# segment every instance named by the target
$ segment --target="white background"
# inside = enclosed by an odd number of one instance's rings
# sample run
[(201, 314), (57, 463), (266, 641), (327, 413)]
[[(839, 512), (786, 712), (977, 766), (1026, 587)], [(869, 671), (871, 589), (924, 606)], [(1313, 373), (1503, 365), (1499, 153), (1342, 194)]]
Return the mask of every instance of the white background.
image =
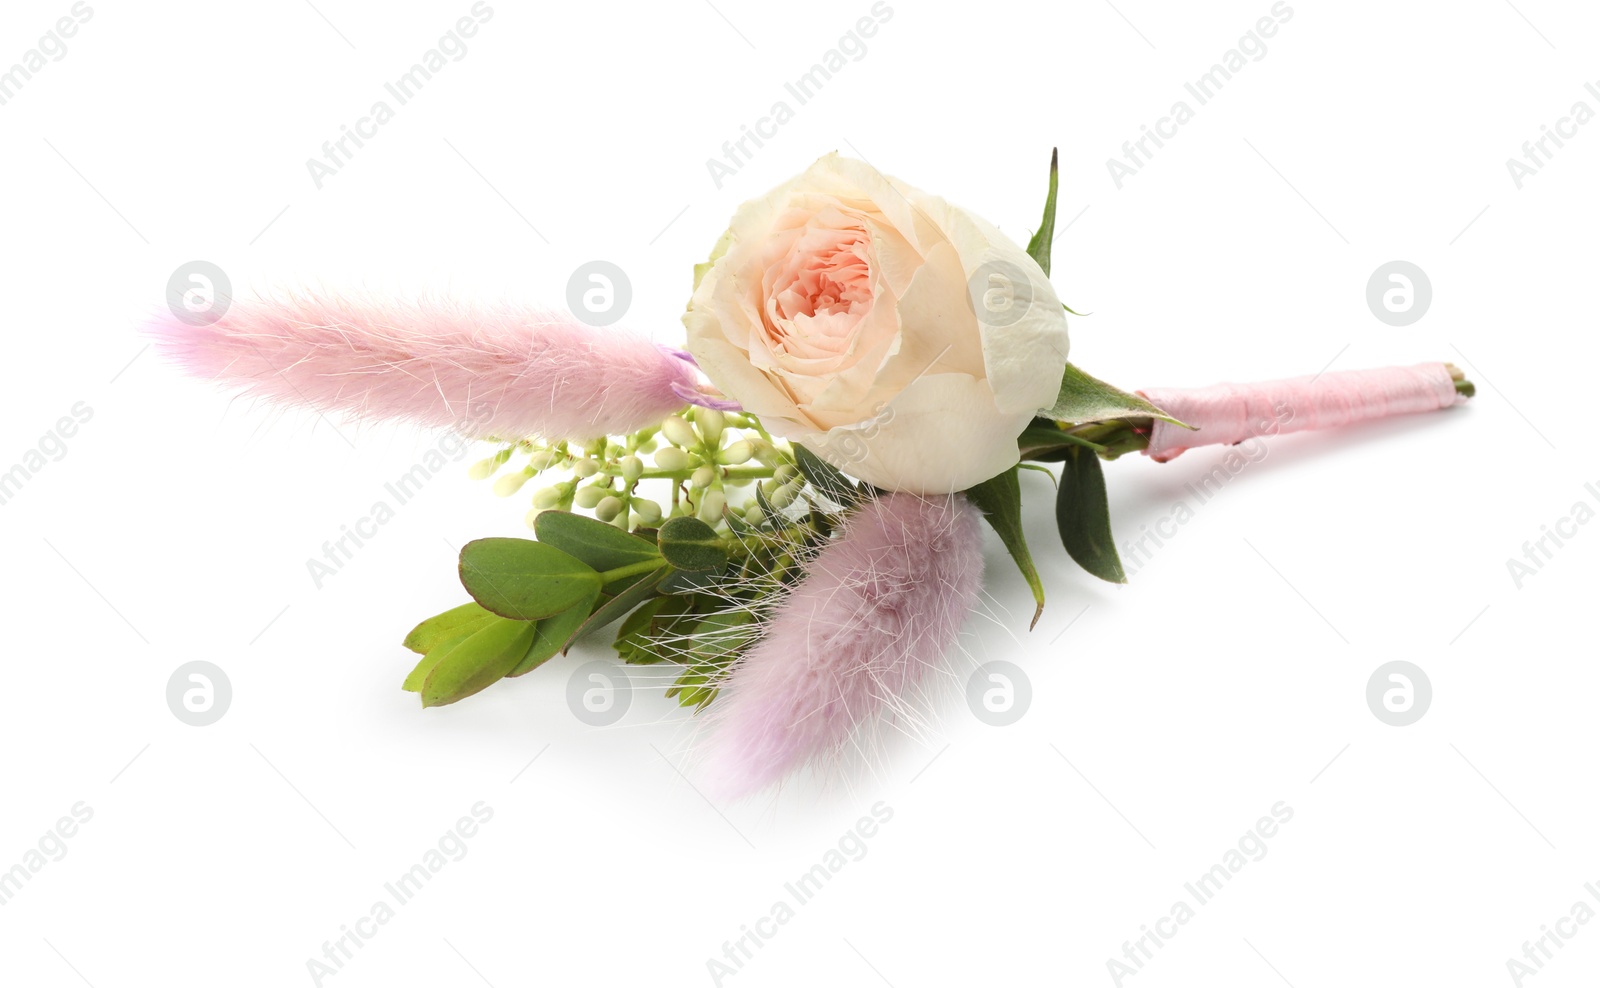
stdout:
[[(1304, 3), (1215, 99), (1200, 107), (1183, 91), (1270, 10), (1269, 1), (933, 5), (903, 1), (853, 60), (720, 190), (705, 167), (870, 10), (869, 1), (493, 5), (493, 19), (320, 191), (304, 164), (470, 10), (469, 1), (95, 4), (92, 19), (0, 112), (0, 255), (7, 318), (0, 470), (9, 469), (81, 400), (94, 416), (0, 511), (6, 573), (1, 869), (11, 867), (80, 800), (94, 816), (0, 911), (7, 984), (307, 985), (320, 954), (479, 800), (495, 814), (453, 862), (324, 985), (715, 984), (707, 966), (880, 800), (893, 819), (725, 985), (1113, 984), (1107, 965), (1280, 800), (1294, 819), (1126, 985), (1514, 984), (1506, 963), (1600, 881), (1592, 614), (1600, 525), (1588, 524), (1518, 589), (1506, 564), (1600, 486), (1590, 415), (1597, 357), (1593, 295), (1600, 124), (1587, 124), (1519, 191), (1504, 164), (1600, 81), (1595, 9), (1543, 0), (1426, 4)], [(691, 275), (735, 208), (835, 148), (983, 214), (1022, 242), (1037, 222), (1050, 147), (1063, 155), (1054, 284), (1073, 309), (1074, 361), (1123, 386), (1191, 385), (1440, 359), (1463, 365), (1481, 390), (1466, 408), (1327, 435), (1285, 437), (1233, 481), (1121, 588), (1093, 581), (1055, 548), (1047, 478), (1025, 475), (1030, 527), (1051, 600), (1034, 633), (1025, 586), (991, 537), (986, 614), (970, 622), (952, 680), (994, 658), (1025, 668), (1033, 704), (1014, 727), (986, 727), (952, 689), (927, 739), (900, 744), (853, 782), (800, 781), (746, 803), (713, 807), (685, 780), (691, 719), (642, 681), (620, 726), (590, 729), (567, 711), (567, 677), (608, 650), (599, 642), (461, 704), (424, 713), (398, 686), (412, 659), (397, 643), (412, 622), (461, 601), (451, 545), (521, 529), (525, 500), (499, 501), (452, 465), (319, 590), (305, 568), (439, 437), (272, 410), (178, 375), (136, 333), (178, 265), (201, 257), (225, 268), (239, 293), (312, 282), (415, 295), (427, 289), (561, 305), (571, 270), (596, 257), (623, 265), (635, 288), (627, 323), (672, 343)], [(1209, 449), (1164, 466), (1129, 457), (1106, 469), (1119, 542), (1135, 539), (1226, 453)], [(1415, 661), (1433, 682), (1433, 705), (1416, 725), (1387, 727), (1366, 706), (1368, 676), (1392, 659)], [(1394, 329), (1367, 310), (1368, 275), (1397, 257), (1427, 271), (1435, 298), (1422, 321)], [(171, 672), (199, 658), (227, 671), (233, 706), (209, 728), (181, 724), (164, 700)], [(1105, 162), (1186, 97), (1196, 115), (1119, 191)], [(0, 68), (34, 46), (71, 4), (12, 0), (0, 12)], [(1589, 985), (1600, 971), (1600, 921), (1579, 927), (1532, 984)]]

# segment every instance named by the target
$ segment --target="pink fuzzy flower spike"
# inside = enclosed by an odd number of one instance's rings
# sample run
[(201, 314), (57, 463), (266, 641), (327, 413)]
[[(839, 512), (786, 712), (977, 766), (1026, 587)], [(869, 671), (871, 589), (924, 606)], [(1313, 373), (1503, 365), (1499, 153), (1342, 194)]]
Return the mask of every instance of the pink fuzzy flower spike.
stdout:
[(838, 537), (821, 550), (769, 620), (763, 638), (735, 665), (708, 719), (705, 772), (709, 785), (726, 799), (755, 793), (816, 757), (841, 751), (855, 729), (885, 709), (902, 709), (928, 673), (945, 655), (979, 596), (983, 565), (978, 511), (961, 495), (932, 499), (897, 492), (870, 500), (847, 520)]
[(677, 392), (695, 387), (693, 366), (640, 337), (617, 329), (589, 327), (569, 315), (510, 304), (489, 307), (436, 302), (409, 304), (298, 291), (280, 299), (237, 299), (217, 322), (197, 326), (166, 314), (149, 327), (160, 347), (194, 375), (215, 379), (272, 401), (369, 418), (401, 418), (478, 437), (579, 439), (626, 433), (651, 425), (685, 404)]

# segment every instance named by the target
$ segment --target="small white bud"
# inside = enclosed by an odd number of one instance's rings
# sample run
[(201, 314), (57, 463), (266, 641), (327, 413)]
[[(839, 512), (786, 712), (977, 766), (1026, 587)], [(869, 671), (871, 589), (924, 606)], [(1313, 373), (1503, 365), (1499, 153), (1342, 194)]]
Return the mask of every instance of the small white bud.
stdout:
[(662, 422), (661, 433), (672, 445), (680, 447), (692, 447), (698, 443), (698, 438), (693, 428), (680, 415), (670, 415)]
[(473, 480), (483, 480), (493, 475), (504, 462), (503, 458), (496, 456), (477, 461), (469, 466), (468, 477)]
[(722, 412), (711, 408), (697, 407), (694, 411), (694, 418), (706, 443), (715, 446), (719, 441), (725, 426), (725, 418)]
[(775, 509), (785, 508), (792, 504), (798, 495), (802, 485), (792, 482), (781, 485), (769, 498), (769, 501)]
[(599, 464), (596, 460), (585, 458), (577, 461), (574, 466), (574, 474), (581, 479), (586, 479), (595, 475), (599, 470)]
[(640, 498), (632, 498), (630, 502), (640, 524), (648, 526), (654, 526), (662, 520), (662, 510), (659, 504), (648, 499)]
[(716, 490), (709, 490), (702, 497), (698, 512), (699, 519), (709, 524), (714, 524), (721, 520), (726, 501), (723, 492)]
[(746, 521), (752, 525), (760, 525), (764, 520), (764, 513), (759, 505), (752, 503), (745, 509), (744, 516)]
[(718, 463), (725, 465), (737, 465), (747, 462), (752, 456), (755, 450), (754, 444), (748, 440), (738, 440), (720, 451), (716, 458)]
[(535, 509), (544, 510), (555, 508), (560, 504), (566, 493), (561, 484), (541, 489), (534, 494), (533, 505)]
[(595, 516), (599, 521), (609, 522), (617, 518), (623, 508), (623, 503), (618, 497), (608, 495), (599, 500), (594, 509)]
[(529, 458), (528, 468), (536, 472), (545, 470), (565, 459), (564, 455), (554, 450), (545, 450), (535, 453)]
[(578, 507), (584, 509), (593, 509), (611, 492), (604, 487), (586, 486), (577, 490), (574, 496), (574, 504)]
[(764, 466), (775, 468), (784, 462), (782, 456), (773, 444), (758, 437), (750, 440), (753, 446), (753, 457)]
[(779, 484), (785, 483), (793, 479), (799, 475), (797, 468), (793, 465), (788, 463), (777, 466), (774, 470), (773, 480)]
[(534, 475), (534, 471), (527, 469), (501, 476), (494, 482), (493, 491), (497, 496), (506, 497), (516, 493)]
[(623, 479), (630, 485), (637, 481), (643, 473), (644, 467), (642, 460), (637, 455), (630, 455), (623, 458), (620, 465)]
[(699, 489), (710, 487), (717, 475), (716, 469), (710, 465), (702, 465), (695, 470), (690, 478), (690, 487)]
[(669, 446), (661, 449), (654, 454), (654, 462), (657, 468), (671, 472), (680, 472), (688, 469), (691, 465), (691, 460), (688, 454), (681, 449)]

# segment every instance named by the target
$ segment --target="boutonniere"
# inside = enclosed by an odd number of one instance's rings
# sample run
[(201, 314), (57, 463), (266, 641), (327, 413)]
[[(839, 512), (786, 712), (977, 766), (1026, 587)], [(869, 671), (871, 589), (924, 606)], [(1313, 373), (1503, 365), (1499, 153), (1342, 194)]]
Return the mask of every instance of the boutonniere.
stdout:
[[(202, 318), (180, 313), (154, 326), (163, 348), (191, 372), (275, 401), (369, 418), (403, 418), (496, 444), (470, 471), (503, 496), (529, 496), (532, 538), (485, 537), (462, 547), (458, 575), (468, 601), (415, 625), (403, 643), (419, 657), (401, 685), (429, 708), (459, 702), (505, 678), (526, 675), (585, 637), (608, 635), (619, 662), (670, 667), (668, 695), (705, 716), (699, 771), (715, 791), (731, 797), (759, 791), (805, 765), (849, 751), (856, 732), (878, 716), (911, 717), (982, 591), (984, 526), (992, 529), (1033, 590), (1035, 622), (1046, 601), (1033, 553), (1060, 548), (1096, 578), (1124, 583), (1101, 462), (1136, 453), (1164, 462), (1189, 449), (1456, 405), (1473, 387), (1447, 363), (1332, 373), (1260, 384), (1128, 391), (1099, 380), (1068, 361), (1068, 310), (1049, 281), (1057, 183), (1054, 158), (1039, 232), (1021, 247), (981, 217), (851, 159), (828, 154), (792, 180), (741, 207), (693, 278), (680, 349), (572, 314), (517, 305), (387, 302), (303, 292), (220, 304)], [(1020, 470), (1053, 475), (1057, 533), (1030, 541), (1022, 525)]]

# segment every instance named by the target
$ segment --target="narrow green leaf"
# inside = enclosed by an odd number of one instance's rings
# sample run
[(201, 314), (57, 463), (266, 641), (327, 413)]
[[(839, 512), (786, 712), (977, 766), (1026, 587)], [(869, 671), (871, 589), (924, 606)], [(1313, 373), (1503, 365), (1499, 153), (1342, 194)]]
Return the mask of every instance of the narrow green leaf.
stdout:
[(1033, 463), (1019, 463), (1017, 468), (1031, 470), (1041, 473), (1049, 479), (1053, 488), (1058, 487), (1056, 476), (1051, 470), (1039, 464)]
[(659, 590), (664, 594), (677, 595), (690, 595), (717, 585), (725, 580), (729, 568), (725, 566), (721, 568), (702, 572), (689, 572), (673, 569), (668, 573), (659, 586)]
[(508, 675), (527, 653), (535, 634), (535, 624), (525, 621), (499, 620), (489, 624), (445, 649), (424, 681), (421, 692), (423, 707), (430, 707), (452, 703), (478, 692)]
[(1021, 497), (1018, 466), (1013, 468), (965, 492), (968, 499), (979, 508), (1000, 537), (1032, 591), (1037, 606), (1030, 625), (1031, 631), (1042, 612), (1045, 598), (1043, 585), (1026, 542), (1021, 510)]
[(548, 510), (536, 515), (534, 529), (538, 541), (562, 551), (601, 572), (659, 558), (659, 553), (655, 544), (596, 519), (566, 511)]
[(599, 592), (597, 588), (593, 597), (559, 614), (536, 622), (534, 638), (528, 650), (519, 663), (507, 675), (511, 677), (520, 676), (539, 666), (565, 648), (588, 618)]
[(860, 500), (861, 493), (841, 471), (813, 452), (798, 444), (792, 444), (796, 467), (812, 487), (830, 500), (842, 506), (850, 506)]
[(1047, 197), (1040, 226), (1027, 245), (1027, 253), (1035, 260), (1046, 275), (1050, 275), (1051, 263), (1051, 248), (1054, 237), (1058, 183), (1058, 158), (1057, 149), (1053, 148), (1049, 176)]
[(675, 656), (671, 650), (662, 647), (663, 640), (675, 634), (680, 627), (686, 628), (692, 625), (699, 598), (689, 594), (658, 597), (648, 601), (630, 615), (621, 625), (614, 647), (625, 662), (632, 664), (650, 664), (674, 660)]
[(1063, 458), (1067, 449), (1071, 447), (1081, 447), (1091, 449), (1098, 453), (1104, 452), (1107, 447), (1064, 431), (1052, 421), (1045, 418), (1035, 418), (1032, 424), (1018, 436), (1019, 453), (1022, 458), (1041, 462), (1058, 462)]
[(1157, 418), (1188, 428), (1188, 426), (1172, 417), (1144, 398), (1124, 391), (1091, 376), (1068, 362), (1056, 403), (1048, 409), (1042, 410), (1040, 415), (1053, 420), (1078, 424), (1120, 418)]
[(661, 555), (676, 569), (692, 573), (719, 571), (727, 565), (728, 557), (726, 546), (709, 525), (691, 516), (680, 516), (669, 520), (662, 526), (658, 538)]
[(581, 601), (592, 601), (601, 588), (601, 576), (588, 565), (555, 547), (531, 540), (508, 538), (487, 538), (471, 542), (462, 548), (459, 569), (462, 583), (475, 600), (487, 610), (506, 618), (534, 621), (560, 614)]
[(660, 584), (669, 571), (665, 567), (646, 575), (617, 594), (601, 602), (561, 648), (565, 650), (574, 641), (622, 617), (658, 593)]
[(1114, 544), (1103, 472), (1098, 455), (1086, 449), (1071, 448), (1063, 460), (1063, 469), (1056, 500), (1056, 520), (1063, 544), (1070, 557), (1093, 575), (1109, 582), (1123, 583), (1127, 581)]
[(468, 634), (495, 616), (475, 602), (469, 602), (425, 620), (412, 629), (403, 642), (404, 647), (420, 654), (425, 654), (436, 649), (442, 642)]
[[(427, 677), (433, 670), (448, 651), (467, 636), (462, 635), (454, 638), (441, 641), (419, 660), (402, 684), (402, 690), (408, 692), (421, 692)], [(491, 615), (494, 620), (503, 620)]]
[(763, 526), (778, 527), (786, 516), (772, 505), (769, 498), (763, 490), (761, 484), (757, 483), (754, 488), (755, 494), (755, 500), (762, 512)]

